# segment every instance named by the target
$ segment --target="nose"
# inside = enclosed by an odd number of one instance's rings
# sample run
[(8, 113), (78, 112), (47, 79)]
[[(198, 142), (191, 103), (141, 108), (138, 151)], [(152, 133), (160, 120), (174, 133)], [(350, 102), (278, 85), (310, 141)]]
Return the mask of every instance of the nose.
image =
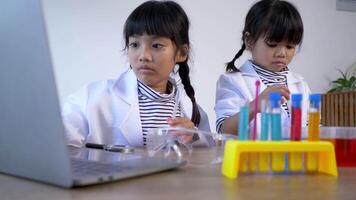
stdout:
[(142, 62), (147, 62), (152, 60), (152, 57), (151, 52), (149, 47), (142, 45), (144, 46), (141, 46), (139, 53), (139, 61)]
[(284, 58), (286, 55), (286, 50), (287, 50), (285, 46), (281, 46), (277, 48), (275, 53), (276, 57)]

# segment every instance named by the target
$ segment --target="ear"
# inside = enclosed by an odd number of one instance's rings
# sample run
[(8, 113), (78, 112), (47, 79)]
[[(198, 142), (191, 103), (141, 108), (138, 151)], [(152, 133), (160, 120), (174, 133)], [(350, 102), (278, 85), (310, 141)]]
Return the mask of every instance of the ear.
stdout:
[(186, 44), (182, 45), (178, 50), (176, 56), (176, 63), (183, 62), (187, 60), (189, 52), (189, 46)]
[(248, 32), (245, 32), (244, 35), (244, 42), (246, 46), (247, 51), (248, 50), (251, 50), (253, 46), (253, 42), (251, 36), (252, 35)]

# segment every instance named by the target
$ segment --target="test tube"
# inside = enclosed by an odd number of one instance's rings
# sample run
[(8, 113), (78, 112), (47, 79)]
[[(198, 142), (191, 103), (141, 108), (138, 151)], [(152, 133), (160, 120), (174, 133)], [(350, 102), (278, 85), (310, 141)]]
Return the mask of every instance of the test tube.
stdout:
[[(255, 83), (255, 99), (253, 109), (254, 107), (253, 120), (253, 126), (250, 139), (252, 139), (254, 142), (257, 138), (257, 116), (259, 104), (259, 95), (260, 83), (261, 85), (260, 80), (256, 80)], [(257, 171), (258, 167), (257, 162), (258, 164), (259, 157), (258, 153), (253, 153), (252, 151), (249, 155), (249, 167), (250, 171), (254, 172)]]
[(269, 137), (271, 126), (271, 115), (270, 108), (265, 99), (261, 100), (261, 129), (260, 140), (265, 141), (269, 139)]
[[(282, 136), (281, 117), (281, 94), (279, 93), (272, 92), (269, 96), (271, 111), (271, 137), (273, 141), (278, 141), (282, 140)], [(273, 152), (272, 155), (272, 166), (271, 166), (273, 171), (278, 172), (283, 171), (285, 168), (285, 153), (275, 152)]]
[[(271, 123), (270, 124), (271, 119), (271, 115), (269, 107), (267, 101), (264, 99), (262, 99), (261, 102), (261, 129), (260, 140), (263, 141), (267, 141), (269, 138), (270, 129)], [(259, 153), (258, 167), (260, 172), (267, 172), (269, 169), (269, 157), (270, 159), (269, 153)]]
[[(302, 94), (292, 94), (291, 97), (291, 102), (292, 100), (291, 107), (291, 133), (290, 140), (293, 141), (299, 141), (301, 140), (301, 136), (302, 108)], [(303, 167), (302, 162), (302, 153), (301, 153), (291, 152), (293, 153), (289, 153), (289, 170), (292, 171), (298, 171), (302, 170)]]
[[(245, 141), (249, 139), (249, 107), (247, 102), (245, 105), (240, 108), (239, 115), (238, 137), (240, 139), (238, 140)], [(245, 153), (243, 153), (239, 156), (241, 156), (240, 161), (241, 161), (239, 167), (240, 171), (245, 172), (249, 171), (248, 170), (248, 155)]]
[[(320, 106), (321, 98), (320, 94), (311, 94), (309, 97), (310, 105), (309, 103), (308, 121), (309, 119), (308, 130), (308, 141), (317, 141), (319, 140), (319, 136), (320, 114)], [(307, 171), (316, 171), (318, 168), (318, 154), (314, 152), (308, 152), (307, 155), (306, 163), (306, 167)]]
[(247, 103), (245, 105), (240, 108), (239, 115), (239, 123), (238, 130), (239, 140), (243, 140), (244, 141), (249, 139), (249, 107)]

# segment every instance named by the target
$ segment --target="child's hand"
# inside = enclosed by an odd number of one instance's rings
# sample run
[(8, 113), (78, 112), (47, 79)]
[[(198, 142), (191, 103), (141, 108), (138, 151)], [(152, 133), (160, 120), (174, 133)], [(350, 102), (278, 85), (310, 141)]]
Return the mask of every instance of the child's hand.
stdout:
[[(191, 120), (187, 118), (181, 117), (177, 117), (179, 118), (168, 118), (167, 120), (168, 124), (172, 127), (181, 127), (191, 129), (195, 129), (194, 123)], [(186, 144), (192, 141), (193, 137), (193, 135), (190, 131), (189, 133), (179, 132), (180, 133), (176, 133), (176, 136), (180, 139), (178, 140), (184, 144)]]
[(261, 99), (269, 100), (268, 99), (268, 97), (271, 92), (278, 92), (280, 93), (282, 97), (282, 102), (280, 103), (285, 103), (285, 101), (288, 101), (290, 97), (290, 92), (287, 86), (285, 85), (274, 85), (276, 86), (267, 87), (260, 95)]
[(282, 104), (289, 100), (290, 98), (290, 92), (287, 86), (285, 85), (276, 85), (274, 86), (268, 87), (261, 93), (259, 97), (260, 97), (258, 109), (258, 112), (261, 112), (261, 100), (263, 100), (268, 101), (269, 95), (272, 92), (279, 92), (281, 95), (282, 96), (281, 101)]

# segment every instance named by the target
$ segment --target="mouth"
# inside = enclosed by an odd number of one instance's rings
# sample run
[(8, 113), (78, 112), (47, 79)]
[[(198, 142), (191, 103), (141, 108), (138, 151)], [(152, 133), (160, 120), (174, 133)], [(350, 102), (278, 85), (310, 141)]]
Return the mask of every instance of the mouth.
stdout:
[(144, 73), (153, 73), (154, 71), (154, 69), (148, 66), (144, 65), (145, 66), (141, 66), (137, 69), (141, 72)]
[(285, 67), (286, 65), (286, 63), (281, 61), (275, 61), (277, 62), (273, 62), (273, 66), (274, 65), (278, 67)]

